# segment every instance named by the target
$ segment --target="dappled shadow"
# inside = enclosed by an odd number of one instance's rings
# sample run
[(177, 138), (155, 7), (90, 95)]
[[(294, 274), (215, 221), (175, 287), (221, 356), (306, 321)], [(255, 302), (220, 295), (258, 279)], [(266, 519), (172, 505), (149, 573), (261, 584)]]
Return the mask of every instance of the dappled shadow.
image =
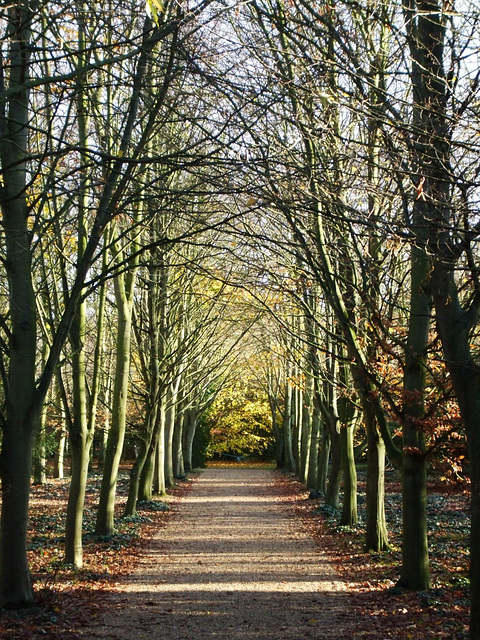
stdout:
[(212, 591), (173, 589), (164, 589), (161, 594), (145, 591), (111, 594), (108, 599), (109, 614), (96, 625), (94, 620), (84, 632), (85, 637), (106, 639), (124, 638), (126, 623), (129, 637), (133, 640), (144, 638), (159, 638), (171, 640), (204, 640), (216, 638), (235, 640), (254, 638), (261, 640), (280, 638), (284, 640), (296, 640), (306, 638), (327, 640), (345, 639), (345, 624), (348, 618), (348, 596), (343, 592), (319, 593), (314, 590), (300, 593), (273, 591), (261, 592), (254, 589), (248, 590), (232, 589), (227, 583), (221, 588)]
[(329, 564), (310, 538), (302, 531), (268, 488), (272, 480), (272, 472), (263, 470), (217, 469), (205, 472), (182, 502), (179, 513), (150, 545), (142, 557), (138, 568), (117, 593), (109, 593), (105, 612), (92, 619), (88, 628), (76, 630), (84, 637), (129, 639), (158, 638), (164, 640), (204, 640), (222, 637), (228, 640), (280, 638), (286, 640), (305, 638), (332, 640), (345, 637), (345, 623), (348, 618), (348, 597)]

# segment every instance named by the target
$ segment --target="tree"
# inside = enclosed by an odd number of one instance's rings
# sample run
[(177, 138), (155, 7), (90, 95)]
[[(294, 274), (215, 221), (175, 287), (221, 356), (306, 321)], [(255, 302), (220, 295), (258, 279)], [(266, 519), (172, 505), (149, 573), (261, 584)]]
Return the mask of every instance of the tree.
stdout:
[[(429, 262), (427, 283), (434, 302), (437, 328), (468, 437), (472, 486), (471, 570), (471, 617), (470, 638), (480, 638), (480, 548), (477, 541), (480, 530), (479, 418), (478, 407), (480, 379), (471, 348), (471, 334), (478, 317), (479, 288), (476, 276), (471, 274), (472, 288), (462, 305), (459, 281), (455, 272), (463, 255), (470, 270), (474, 267), (475, 261), (472, 243), (477, 234), (469, 215), (468, 204), (468, 191), (474, 192), (474, 184), (467, 188), (462, 162), (455, 163), (454, 125), (468, 108), (472, 97), (472, 91), (467, 85), (465, 98), (453, 112), (449, 114), (449, 99), (460, 82), (452, 73), (455, 66), (457, 73), (464, 72), (469, 85), (469, 71), (464, 71), (455, 49), (451, 53), (451, 66), (448, 72), (445, 68), (447, 42), (455, 48), (457, 34), (455, 23), (449, 20), (446, 3), (433, 0), (423, 2), (404, 0), (403, 9), (407, 24), (406, 36), (411, 58), (410, 73), (412, 88), (412, 107), (416, 116), (411, 141), (416, 160), (412, 177), (416, 190), (415, 207), (418, 213), (418, 224), (415, 230), (415, 244)], [(454, 189), (460, 193), (460, 206), (464, 217), (463, 222), (459, 223), (454, 206)], [(464, 50), (468, 50), (471, 44), (467, 41), (462, 43)], [(453, 35), (447, 40), (447, 24)]]
[(36, 175), (35, 154), (29, 154), (30, 115), (29, 93), (42, 85), (66, 82), (85, 73), (86, 69), (65, 70), (60, 61), (64, 55), (62, 48), (56, 51), (56, 73), (53, 78), (37, 75), (37, 67), (33, 65), (32, 56), (43, 49), (34, 50), (37, 36), (51, 19), (41, 12), (39, 2), (26, 0), (10, 7), (2, 23), (3, 35), (4, 58), (10, 60), (2, 79), (3, 87), (1, 115), (2, 136), (0, 144), (0, 154), (3, 176), (1, 200), (10, 304), (8, 327), (9, 343), (3, 365), (6, 400), (6, 413), (3, 419), (1, 470), (3, 492), (0, 555), (0, 601), (3, 606), (21, 606), (32, 602), (33, 596), (26, 553), (26, 533), (32, 448), (34, 435), (39, 423), (43, 402), (82, 298), (90, 267), (95, 261), (105, 227), (117, 214), (156, 118), (158, 103), (163, 100), (165, 93), (161, 92), (143, 124), (142, 135), (133, 138), (134, 125), (139, 122), (140, 93), (151, 54), (158, 42), (170, 38), (170, 43), (174, 42), (182, 16), (164, 17), (155, 28), (148, 18), (123, 54), (106, 54), (108, 63), (101, 56), (92, 63), (98, 69), (112, 62), (133, 58), (136, 62), (117, 156), (105, 159), (111, 164), (105, 182), (99, 184), (97, 201), (82, 253), (77, 263), (65, 308), (55, 327), (48, 359), (37, 384), (36, 333), (36, 318), (32, 271), (32, 233), (30, 216), (34, 211), (35, 202), (30, 200), (31, 176)]

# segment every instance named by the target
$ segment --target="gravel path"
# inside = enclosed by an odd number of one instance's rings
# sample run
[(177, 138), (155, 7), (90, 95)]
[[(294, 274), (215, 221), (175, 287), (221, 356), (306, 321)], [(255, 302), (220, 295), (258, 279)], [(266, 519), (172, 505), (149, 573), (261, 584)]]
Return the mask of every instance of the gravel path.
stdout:
[(218, 638), (229, 640), (297, 640), (304, 638), (323, 640), (346, 639), (344, 624), (348, 615), (348, 603), (344, 585), (337, 579), (331, 566), (291, 513), (281, 506), (271, 487), (274, 481), (272, 471), (222, 468), (205, 470), (180, 504), (179, 511), (147, 548), (134, 574), (121, 585), (118, 592), (110, 594), (105, 612), (81, 632), (86, 638), (128, 640), (214, 640)]

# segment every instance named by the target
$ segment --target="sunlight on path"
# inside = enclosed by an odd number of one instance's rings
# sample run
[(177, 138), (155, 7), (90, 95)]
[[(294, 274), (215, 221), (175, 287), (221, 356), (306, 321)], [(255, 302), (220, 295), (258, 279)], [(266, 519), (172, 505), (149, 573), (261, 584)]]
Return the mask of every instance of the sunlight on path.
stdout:
[(120, 593), (111, 595), (111, 607), (99, 624), (87, 632), (86, 637), (127, 639), (158, 638), (163, 640), (254, 639), (297, 640), (301, 638), (328, 640), (342, 638), (341, 621), (347, 607), (343, 585), (337, 581), (332, 569), (310, 538), (301, 530), (298, 522), (278, 504), (277, 498), (268, 490), (274, 478), (271, 471), (221, 468), (204, 471), (190, 493), (180, 504), (180, 511), (160, 533), (143, 557), (139, 567)]

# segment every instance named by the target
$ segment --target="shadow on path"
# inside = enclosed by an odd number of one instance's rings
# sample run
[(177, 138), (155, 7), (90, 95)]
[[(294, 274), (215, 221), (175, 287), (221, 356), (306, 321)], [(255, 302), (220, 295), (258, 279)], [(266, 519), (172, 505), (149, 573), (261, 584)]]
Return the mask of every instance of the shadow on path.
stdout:
[(293, 516), (280, 506), (270, 486), (273, 481), (272, 471), (222, 468), (206, 470), (194, 485), (190, 494), (181, 501), (179, 512), (150, 544), (134, 574), (122, 584), (119, 591), (109, 594), (105, 611), (86, 628), (79, 631), (83, 637), (99, 639), (138, 640), (146, 638), (168, 640), (247, 639), (266, 640), (271, 639), (292, 640), (302, 638), (322, 640), (345, 639), (342, 629), (348, 612), (348, 596), (327, 560), (306, 533), (300, 530)]

